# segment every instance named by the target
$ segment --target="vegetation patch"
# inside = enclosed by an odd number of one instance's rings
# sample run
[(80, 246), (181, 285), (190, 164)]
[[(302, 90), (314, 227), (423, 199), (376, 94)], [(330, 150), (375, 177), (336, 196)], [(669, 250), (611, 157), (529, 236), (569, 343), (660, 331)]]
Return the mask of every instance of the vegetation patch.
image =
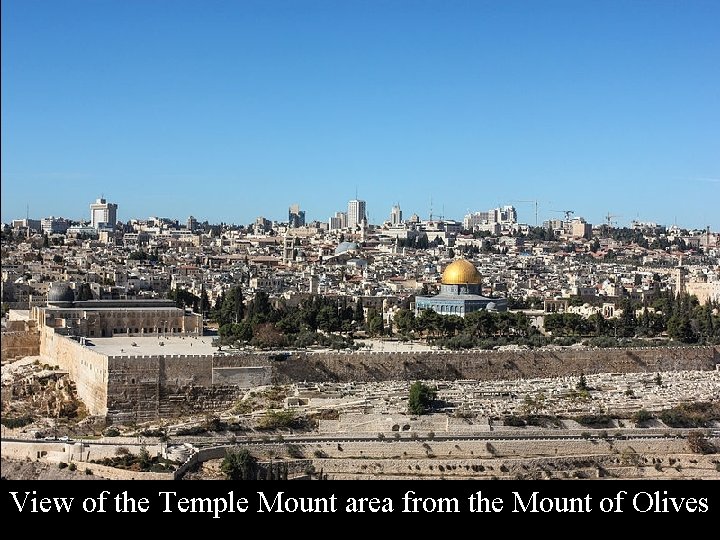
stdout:
[(580, 416), (576, 419), (578, 423), (585, 427), (598, 428), (603, 428), (612, 427), (612, 422), (613, 420), (611, 416), (600, 414), (591, 414), (589, 415), (584, 415)]
[(34, 421), (33, 417), (29, 415), (24, 415), (22, 416), (4, 416), (0, 419), (0, 423), (7, 428), (11, 429), (24, 427), (30, 424)]
[(339, 420), (340, 414), (338, 410), (334, 409), (325, 409), (308, 415), (308, 418), (312, 420)]
[(681, 404), (673, 408), (665, 410), (660, 413), (660, 419), (670, 427), (681, 428), (710, 427), (711, 423), (716, 421), (720, 421), (720, 403), (716, 402), (690, 402)]
[(544, 414), (530, 414), (523, 417), (527, 425), (536, 427), (553, 428), (557, 428), (561, 426), (560, 419), (556, 416)]
[(258, 422), (257, 429), (262, 430), (292, 429), (297, 430), (310, 430), (317, 427), (317, 421), (306, 416), (296, 414), (294, 410), (270, 410)]
[(121, 469), (142, 472), (170, 472), (176, 469), (174, 462), (158, 456), (150, 456), (149, 452), (143, 447), (138, 455), (127, 452), (117, 452), (121, 454), (111, 458), (105, 458), (101, 460), (91, 460), (91, 463), (97, 463), (103, 465)]
[(651, 413), (644, 409), (635, 412), (632, 417), (633, 422), (639, 427), (645, 427), (646, 424), (654, 418), (654, 417)]
[(432, 389), (427, 385), (419, 381), (416, 381), (411, 385), (408, 400), (408, 413), (416, 415), (421, 415), (427, 412), (431, 409), (431, 405), (436, 396), (436, 391)]
[(509, 415), (505, 416), (503, 422), (505, 426), (516, 427), (524, 427), (526, 424), (525, 420), (521, 417), (516, 415)]

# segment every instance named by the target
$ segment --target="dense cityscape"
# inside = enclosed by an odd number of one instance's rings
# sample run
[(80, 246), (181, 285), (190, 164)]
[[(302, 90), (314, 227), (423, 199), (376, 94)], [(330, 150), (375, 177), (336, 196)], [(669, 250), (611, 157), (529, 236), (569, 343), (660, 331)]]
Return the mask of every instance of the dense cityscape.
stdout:
[[(646, 451), (654, 456), (672, 428), (707, 427), (711, 431), (695, 431), (695, 448), (713, 448), (720, 384), (716, 371), (696, 371), (716, 366), (720, 336), (719, 233), (637, 221), (620, 228), (610, 213), (603, 224), (592, 225), (569, 210), (537, 226), (520, 222), (513, 205), (469, 213), (461, 219), (405, 217), (399, 204), (391, 205), (387, 221), (369, 224), (365, 200), (353, 200), (326, 221), (308, 221), (299, 204), (289, 205), (287, 222), (259, 218), (246, 226), (153, 217), (118, 221), (118, 204), (99, 198), (89, 205), (89, 221), (16, 219), (2, 227), (3, 385), (3, 436), (21, 448), (3, 453), (8, 458), (27, 451), (25, 439), (65, 440), (102, 433), (109, 440), (140, 434), (158, 437), (155, 460), (192, 462), (199, 435), (209, 436), (219, 448), (241, 433), (254, 452), (258, 477), (280, 475), (256, 464), (273, 457), (251, 433), (277, 432), (293, 438), (282, 474), (302, 475), (321, 469), (336, 479), (367, 474), (324, 448), (309, 456), (296, 446), (343, 434), (360, 454), (384, 439), (392, 434), (396, 441), (464, 437), (489, 449), (488, 435), (503, 440), (523, 428), (532, 441), (566, 435), (582, 441), (614, 433), (615, 439), (654, 436)], [(641, 458), (625, 456), (620, 472), (609, 473), (610, 463), (573, 463), (558, 476), (625, 475)], [(502, 465), (515, 477), (555, 476), (518, 465), (539, 457), (521, 443), (506, 453), (514, 462)], [(174, 358), (210, 359), (211, 379), (205, 383), (199, 366), (170, 381), (167, 373)], [(367, 371), (346, 375), (333, 362), (338, 352)], [(396, 463), (374, 473), (386, 477), (404, 477)], [(209, 461), (195, 475), (222, 475)], [(641, 366), (628, 366), (624, 356), (641, 354)], [(116, 457), (105, 457), (101, 467), (118, 465)], [(314, 357), (327, 364), (320, 373), (312, 364)], [(114, 374), (110, 364), (118, 359), (125, 365)], [(164, 365), (158, 372), (146, 371), (154, 361)], [(446, 365), (441, 369), (433, 364), (439, 353)], [(503, 361), (503, 369), (490, 368), (494, 358)], [(162, 472), (189, 468), (155, 466)], [(478, 464), (461, 474), (478, 475)], [(432, 465), (421, 476), (435, 477)], [(29, 413), (40, 404), (46, 414)], [(488, 369), (465, 364), (487, 362)], [(167, 445), (171, 432), (178, 445)], [(70, 345), (55, 343), (59, 335)]]
[[(591, 487), (599, 486), (595, 516), (620, 512), (622, 494), (647, 527), (651, 514), (677, 512), (717, 513), (717, 496), (704, 497), (698, 482), (661, 481), (720, 479), (720, 175), (719, 161), (720, 2), (574, 2), (306, 0), (130, 2), (119, 0), (1, 0), (2, 79), (0, 187), (0, 477), (11, 480), (120, 480), (91, 493), (63, 483), (12, 484), (5, 505), (21, 519), (46, 513), (51, 531), (64, 529), (58, 500), (76, 501), (71, 525), (110, 515), (85, 509), (110, 493), (138, 516), (141, 501), (165, 489), (161, 483), (125, 480), (511, 480), (446, 496), (438, 486), (407, 487), (401, 498), (410, 519), (464, 502), (487, 508), (500, 484), (541, 513), (590, 511)], [(198, 482), (165, 490), (164, 505), (182, 505), (176, 517), (154, 504), (164, 523), (182, 524), (220, 501), (234, 512), (247, 484)], [(296, 522), (302, 504), (328, 504), (323, 483), (283, 484), (265, 501)], [(383, 506), (354, 482), (347, 499)], [(511, 482), (547, 479), (649, 480), (642, 482)], [(291, 486), (311, 486), (295, 498)], [(618, 501), (612, 513), (601, 501)]]

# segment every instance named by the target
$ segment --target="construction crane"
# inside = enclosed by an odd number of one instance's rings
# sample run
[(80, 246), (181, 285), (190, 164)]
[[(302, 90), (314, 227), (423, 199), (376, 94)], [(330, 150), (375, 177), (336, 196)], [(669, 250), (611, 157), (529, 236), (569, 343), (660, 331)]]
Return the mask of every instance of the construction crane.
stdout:
[(610, 228), (613, 224), (617, 224), (617, 221), (614, 221), (613, 218), (622, 217), (621, 215), (616, 215), (610, 214), (608, 211), (608, 213), (605, 217), (606, 222), (608, 227)]
[(564, 213), (565, 215), (565, 221), (570, 221), (571, 216), (575, 213), (574, 212), (573, 210), (550, 210), (553, 212)]
[(518, 203), (530, 203), (534, 204), (535, 212), (535, 225), (537, 228), (538, 224), (538, 201), (536, 200), (514, 200), (509, 202)]

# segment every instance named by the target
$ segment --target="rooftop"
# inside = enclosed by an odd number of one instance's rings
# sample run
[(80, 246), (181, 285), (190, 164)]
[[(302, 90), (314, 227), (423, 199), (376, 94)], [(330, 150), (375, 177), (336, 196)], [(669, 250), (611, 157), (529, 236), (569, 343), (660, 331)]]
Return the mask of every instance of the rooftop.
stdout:
[(156, 337), (116, 337), (105, 338), (86, 338), (86, 346), (90, 349), (109, 356), (173, 355), (207, 355), (215, 353), (218, 349), (212, 346), (213, 336), (204, 336), (200, 337), (188, 336)]

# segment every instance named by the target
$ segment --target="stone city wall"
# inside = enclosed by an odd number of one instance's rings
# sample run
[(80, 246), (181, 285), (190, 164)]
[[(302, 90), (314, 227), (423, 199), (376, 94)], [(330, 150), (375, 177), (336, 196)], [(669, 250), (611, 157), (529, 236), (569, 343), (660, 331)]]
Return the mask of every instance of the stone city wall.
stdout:
[(52, 328), (44, 328), (42, 338), (40, 342), (40, 355), (45, 363), (57, 365), (63, 370), (67, 371), (71, 379), (75, 384), (78, 397), (83, 401), (88, 409), (89, 415), (107, 415), (108, 389), (108, 357), (89, 348), (80, 345), (77, 341), (54, 332)]
[[(196, 467), (197, 465), (210, 460), (222, 459), (230, 452), (236, 451), (241, 447), (233, 445), (218, 446), (207, 448), (203, 448), (194, 453), (182, 464), (178, 468), (174, 474), (174, 479), (179, 480), (190, 470)], [(293, 459), (285, 462), (289, 467), (288, 476), (291, 478), (300, 474), (312, 464), (312, 460), (308, 459)], [(258, 466), (265, 469), (268, 463), (258, 462)]]
[(221, 366), (215, 367), (215, 358), (211, 355), (168, 355), (164, 356), (109, 356), (110, 380), (108, 395), (108, 416), (115, 422), (135, 422), (175, 417), (229, 408), (240, 396), (243, 389), (271, 383), (271, 371), (269, 366), (234, 366), (232, 361), (224, 362)]
[[(2, 456), (9, 459), (22, 460), (29, 459), (33, 461), (37, 460), (52, 463), (69, 462), (75, 462), (80, 472), (90, 468), (94, 475), (109, 479), (122, 479), (129, 480), (156, 479), (169, 480), (174, 478), (173, 472), (163, 473), (142, 472), (120, 469), (87, 461), (116, 457), (118, 448), (123, 446), (108, 444), (104, 445), (75, 442), (71, 443), (11, 441), (2, 441)], [(150, 444), (145, 447), (151, 455), (160, 455), (162, 448), (158, 445)], [(133, 446), (123, 447), (131, 451), (138, 449)]]
[[(11, 459), (22, 460), (28, 459), (33, 460), (45, 459), (49, 454), (54, 455), (62, 454), (66, 452), (67, 444), (62, 442), (36, 442), (14, 441), (3, 440), (0, 446), (0, 452), (2, 457)], [(59, 461), (68, 461), (66, 459)]]
[(107, 389), (107, 416), (112, 419), (122, 419), (123, 423), (142, 422), (156, 419), (159, 403), (160, 367), (160, 358), (151, 356), (113, 356), (108, 358), (109, 373)]
[(492, 351), (472, 351), (386, 352), (325, 352), (319, 353), (293, 352), (283, 359), (270, 359), (277, 353), (247, 353), (216, 357), (217, 364), (240, 366), (272, 366), (272, 383), (283, 384), (299, 381), (326, 382), (372, 382), (376, 381), (432, 379), (444, 380), (467, 379), (488, 380), (551, 377), (608, 372), (650, 372), (684, 370), (710, 370), (720, 363), (720, 347), (716, 346), (698, 347), (672, 347), (591, 349)]
[(105, 479), (116, 480), (174, 480), (174, 472), (167, 472), (163, 473), (135, 471), (123, 469), (92, 463), (78, 463), (77, 465), (79, 470), (90, 469), (94, 475)]
[(405, 353), (373, 352), (294, 352), (284, 355), (274, 352), (207, 355), (123, 356), (106, 356), (48, 329), (43, 337), (40, 352), (45, 361), (56, 364), (68, 371), (78, 390), (78, 396), (86, 403), (91, 414), (104, 415), (117, 422), (139, 422), (227, 408), (241, 395), (243, 389), (261, 385), (297, 382), (333, 382), (435, 379), (443, 380), (466, 379), (488, 380), (547, 377), (608, 372), (651, 372), (679, 370), (710, 370), (720, 363), (720, 347), (696, 347), (613, 349), (490, 351), (440, 351)]
[(28, 356), (38, 356), (40, 353), (40, 337), (39, 332), (35, 331), (15, 331), (3, 332), (0, 341), (0, 361), (5, 362), (17, 358)]

